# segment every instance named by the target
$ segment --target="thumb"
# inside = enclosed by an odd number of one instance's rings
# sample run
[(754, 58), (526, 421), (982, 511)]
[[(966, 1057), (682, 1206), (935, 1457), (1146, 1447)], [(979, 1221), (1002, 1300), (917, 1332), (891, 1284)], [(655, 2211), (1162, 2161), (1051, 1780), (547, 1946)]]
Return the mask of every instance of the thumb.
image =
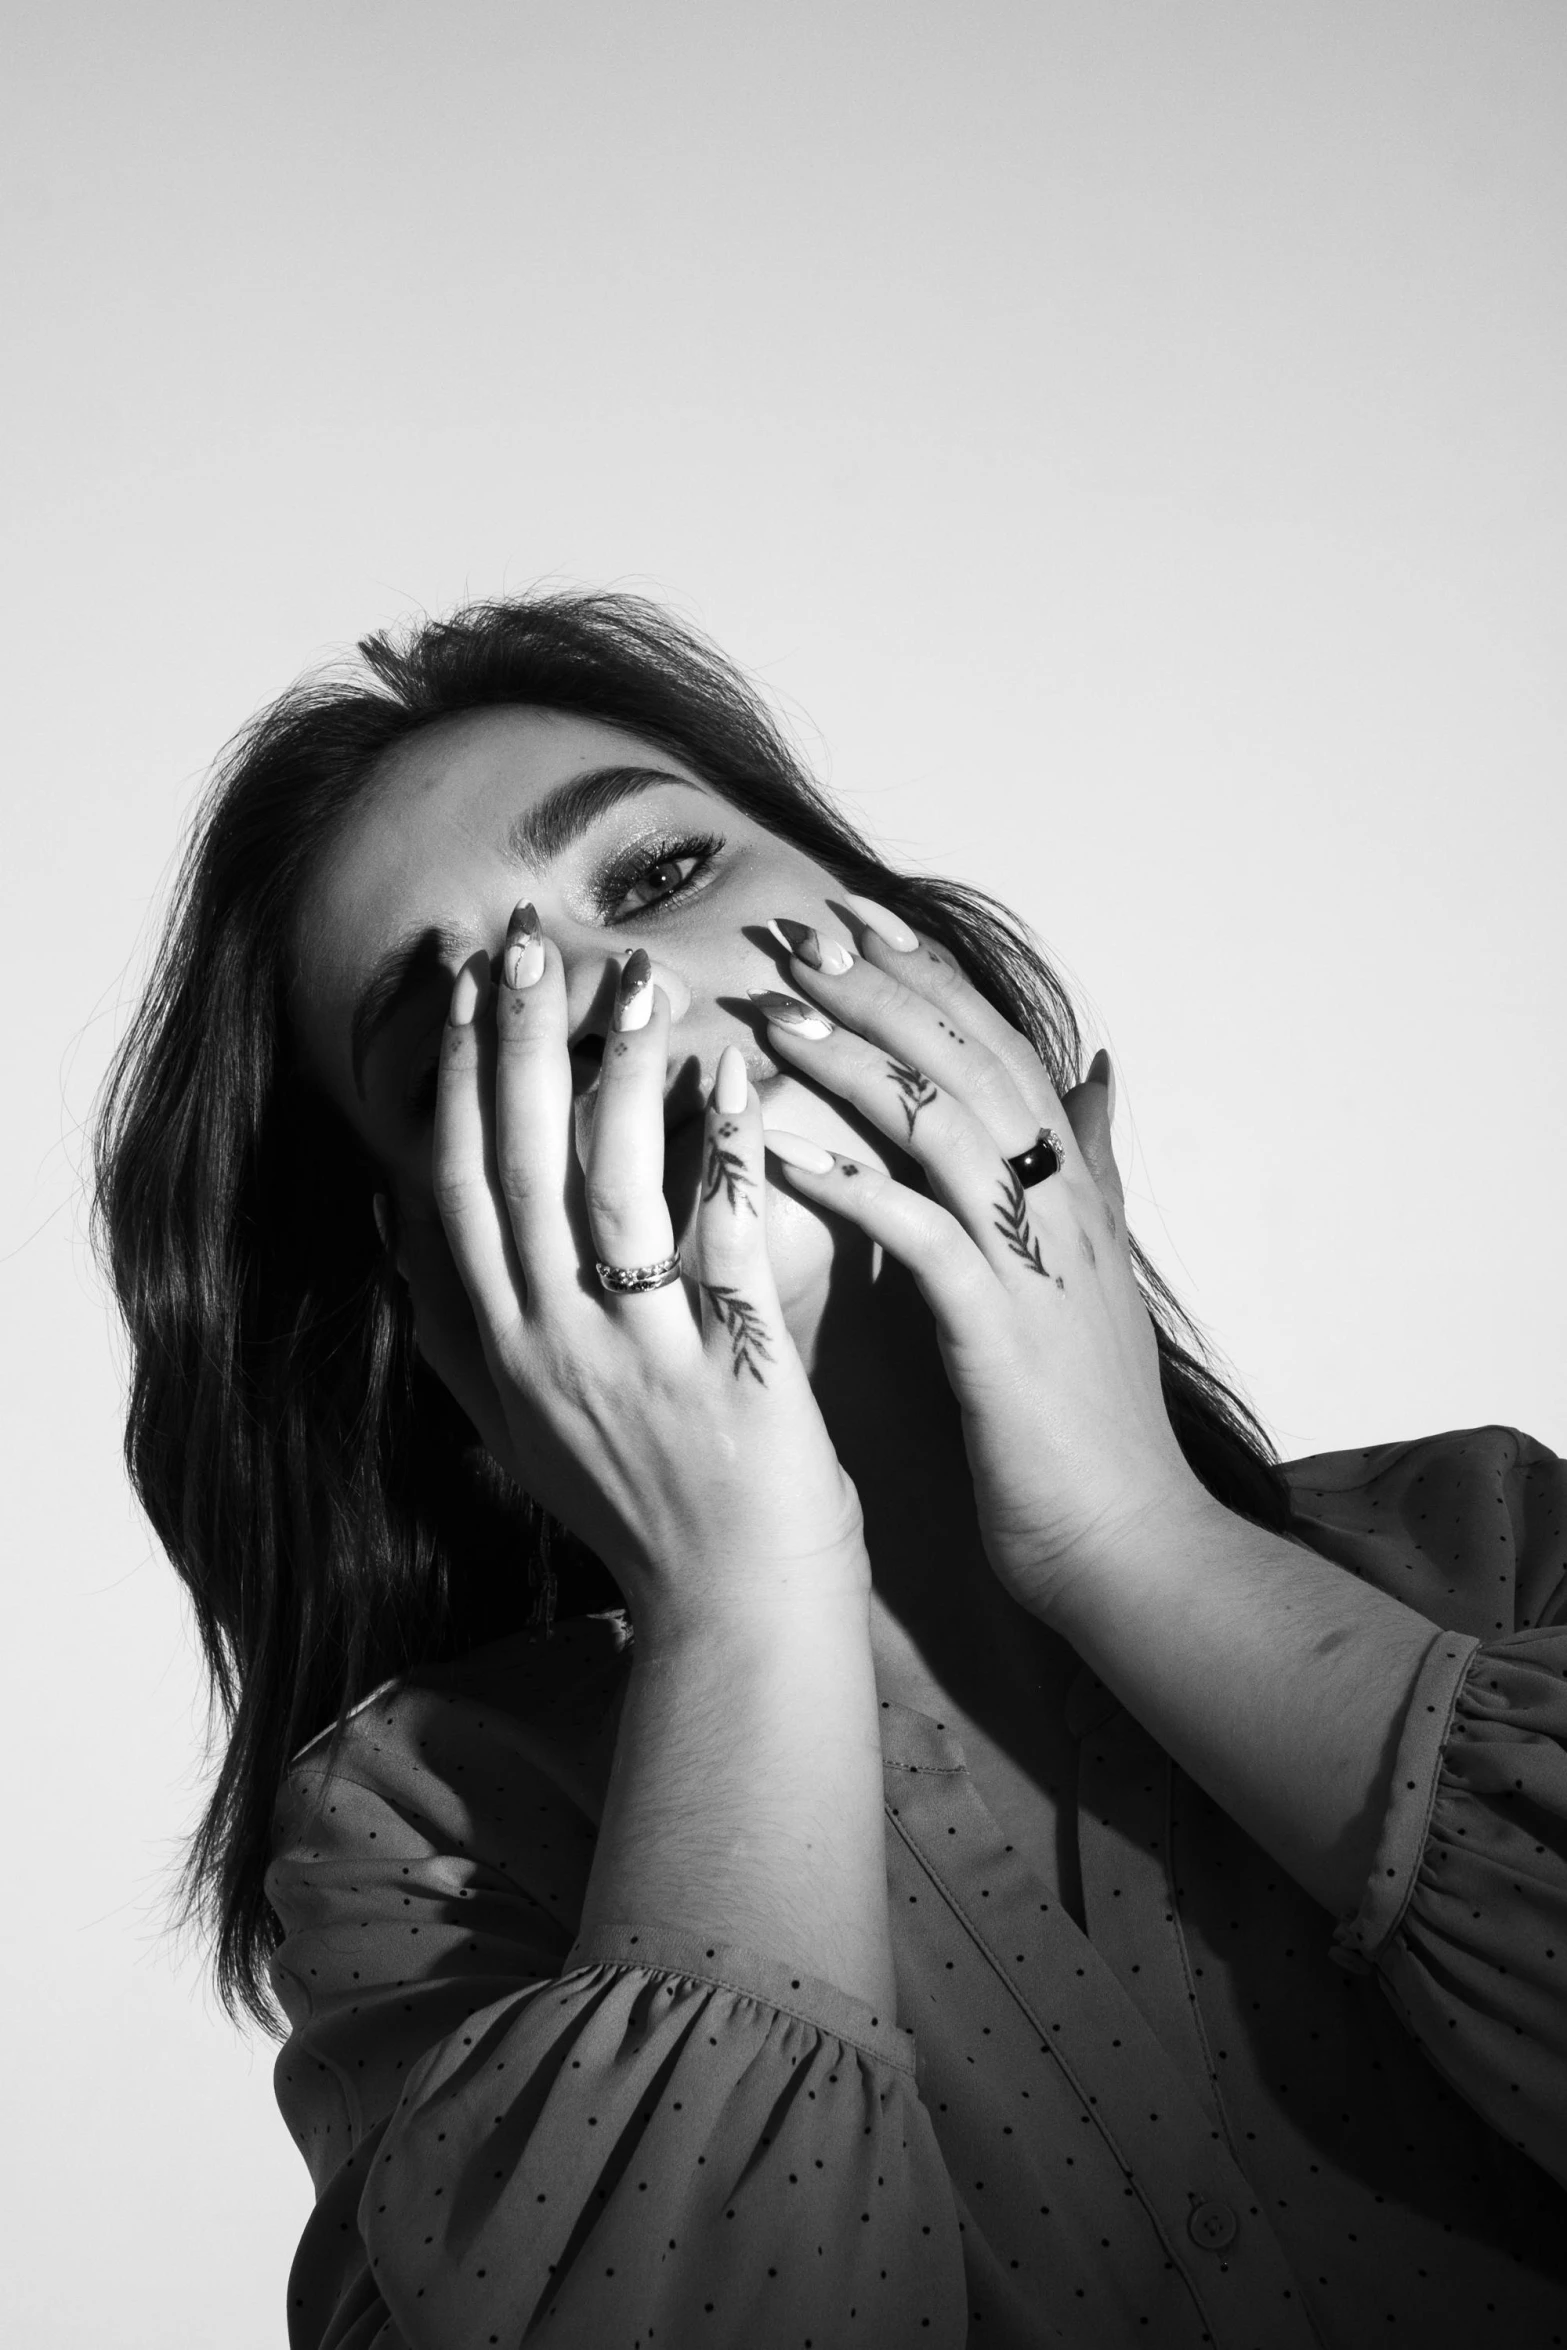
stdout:
[(1124, 1192), (1113, 1149), (1111, 1131), (1114, 1102), (1114, 1077), (1108, 1054), (1102, 1050), (1094, 1056), (1085, 1080), (1062, 1097), (1062, 1105), (1078, 1146), (1107, 1205), (1113, 1209), (1124, 1228), (1125, 1218)]

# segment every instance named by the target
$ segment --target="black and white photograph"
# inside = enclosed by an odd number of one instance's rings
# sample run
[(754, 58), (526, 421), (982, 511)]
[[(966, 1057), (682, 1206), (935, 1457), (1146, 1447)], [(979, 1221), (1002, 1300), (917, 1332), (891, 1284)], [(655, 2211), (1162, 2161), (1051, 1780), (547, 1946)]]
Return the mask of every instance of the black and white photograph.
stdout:
[(3, 37), (5, 945), (12, 1027), (0, 1226), (6, 1587), (6, 2341), (47, 2350), (1549, 2350), (1567, 2333), (1567, 21), (1550, 0), (1042, 0), (194, 5), (23, 4)]

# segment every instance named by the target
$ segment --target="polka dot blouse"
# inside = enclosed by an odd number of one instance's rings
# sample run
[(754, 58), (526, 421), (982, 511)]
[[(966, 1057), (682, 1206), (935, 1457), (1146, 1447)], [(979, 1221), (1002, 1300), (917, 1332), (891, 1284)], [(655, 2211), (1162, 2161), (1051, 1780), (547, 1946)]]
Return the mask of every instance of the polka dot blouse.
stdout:
[(844, 2348), (1383, 2350), (1389, 2345), (1567, 2346), (1567, 1467), (1526, 1437), (1493, 1428), (1304, 1461), (1290, 1469), (1302, 1535), (1313, 1547), (1430, 1618), (1434, 1633), (1399, 1740), (1393, 1797), (1363, 1901), (1336, 1927), (1084, 1671), (1070, 1694), (1083, 1908), (1069, 1916), (980, 1801), (955, 1738), (933, 1718), (889, 1702), (881, 1710), (898, 2013), (881, 2014), (768, 1954), (638, 1924), (576, 1937), (628, 1654), (619, 1617), (588, 1618), (406, 1680), (359, 1709), (329, 1771), (323, 1741), (296, 1760), (281, 1798), (271, 1896), (285, 1929), (275, 1980), (291, 2024), (276, 2089), (318, 2195), (288, 2286), (293, 2350), (483, 2350), (533, 2341), (579, 2350), (840, 2350)]

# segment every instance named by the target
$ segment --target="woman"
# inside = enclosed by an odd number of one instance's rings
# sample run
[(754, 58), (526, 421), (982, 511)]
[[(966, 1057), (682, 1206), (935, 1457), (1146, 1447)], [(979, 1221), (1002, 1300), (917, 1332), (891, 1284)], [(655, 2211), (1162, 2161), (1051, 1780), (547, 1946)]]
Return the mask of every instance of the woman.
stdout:
[(1567, 2340), (1562, 2204), (1567, 1910), (1563, 1470), (1537, 1443), (1496, 1428), (1279, 1467), (1129, 1239), (1110, 1141), (1112, 1076), (1017, 925), (977, 892), (893, 873), (817, 793), (735, 671), (662, 614), (624, 598), (554, 596), (483, 607), (362, 648), (363, 668), (289, 693), (233, 749), (189, 857), (156, 979), (122, 1054), (101, 1133), (101, 1214), (136, 1357), (127, 1451), (140, 1494), (193, 1599), (231, 1734), (192, 1867), (230, 1999), (289, 2017), (277, 2088), (319, 2196), (288, 2290), (295, 2350), (456, 2350), (497, 2343), (1290, 2345)]

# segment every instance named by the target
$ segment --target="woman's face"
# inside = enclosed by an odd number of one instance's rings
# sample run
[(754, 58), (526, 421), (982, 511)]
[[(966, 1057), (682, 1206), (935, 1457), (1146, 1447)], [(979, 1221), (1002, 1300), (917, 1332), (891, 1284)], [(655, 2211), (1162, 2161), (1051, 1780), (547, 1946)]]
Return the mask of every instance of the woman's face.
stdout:
[[(695, 1208), (704, 1100), (724, 1045), (740, 1045), (770, 1124), (806, 1133), (881, 1165), (886, 1161), (869, 1129), (771, 1058), (748, 988), (789, 986), (785, 956), (764, 926), (784, 914), (852, 944), (846, 923), (831, 910), (840, 893), (826, 870), (707, 789), (679, 760), (610, 724), (521, 707), (468, 713), (431, 726), (392, 751), (306, 887), (295, 942), (295, 1024), (307, 1068), (369, 1148), (401, 1205), (427, 1208), (437, 1046), (456, 972), (477, 949), (498, 958), (513, 905), (530, 898), (565, 960), (580, 1152), (585, 1152), (618, 967), (636, 947), (647, 950), (672, 1012), (666, 1091), (666, 1193), (679, 1240)], [(833, 1242), (819, 1215), (781, 1187), (769, 1188), (769, 1244), (785, 1306), (824, 1291)]]

